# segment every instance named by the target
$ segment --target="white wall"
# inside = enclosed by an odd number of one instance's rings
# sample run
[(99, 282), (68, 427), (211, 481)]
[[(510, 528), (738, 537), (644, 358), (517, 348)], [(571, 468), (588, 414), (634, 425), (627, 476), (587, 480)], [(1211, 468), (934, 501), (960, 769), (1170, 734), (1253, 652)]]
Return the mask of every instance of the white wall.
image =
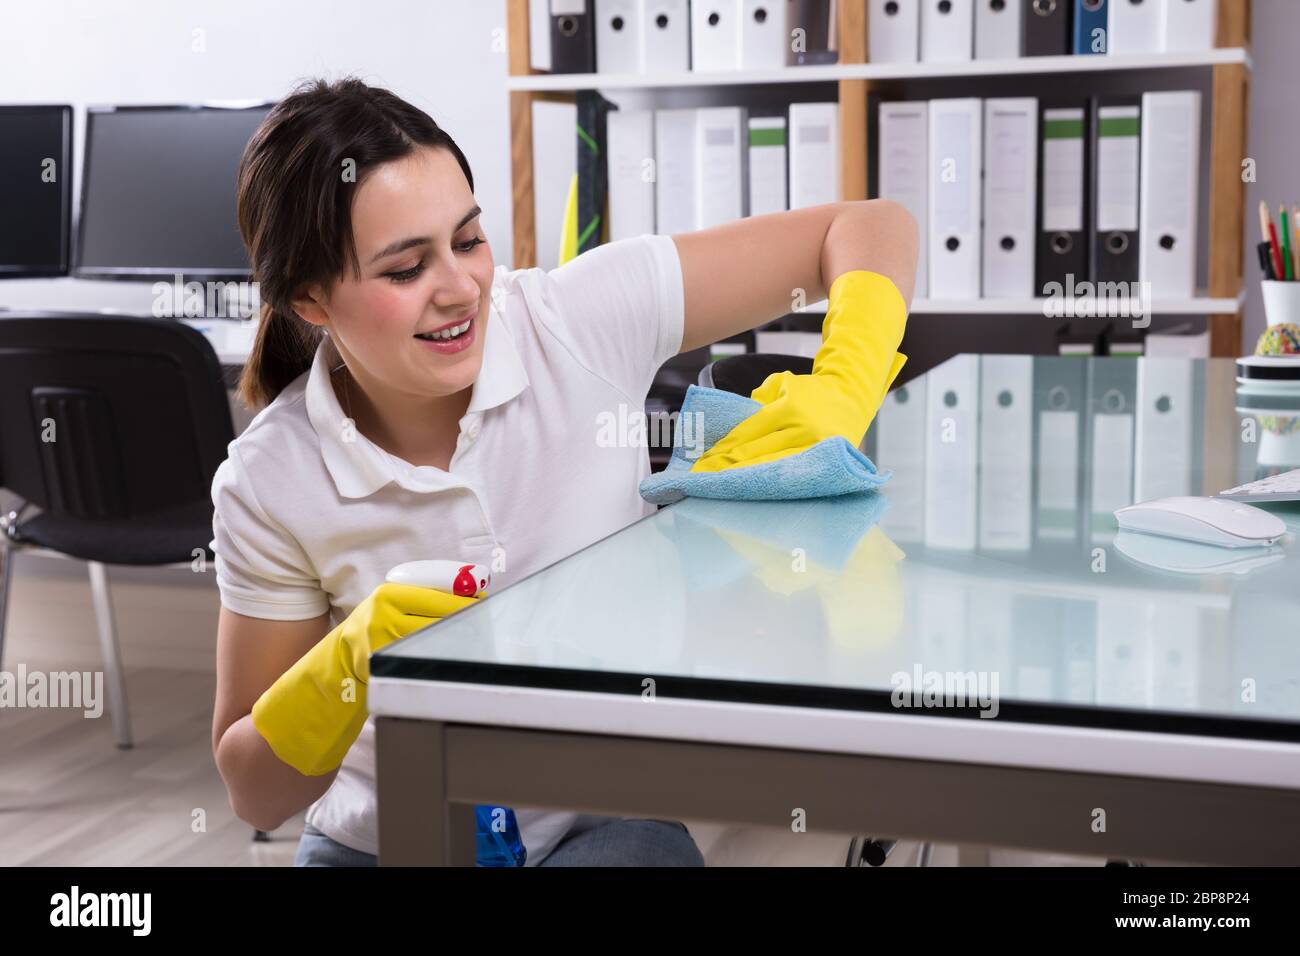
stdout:
[[(218, 100), (275, 100), (284, 97), (301, 78), (355, 74), (370, 83), (384, 86), (428, 112), (457, 142), (470, 162), (486, 235), (498, 263), (512, 263), (508, 106), (506, 91), (505, 0), (80, 0), (0, 1), (0, 103), (68, 103), (75, 107), (74, 196), (79, 196), (85, 105), (184, 103)], [(109, 282), (67, 279), (0, 281), (0, 304), (12, 307), (149, 309), (152, 299), (149, 282)], [(207, 48), (195, 51), (196, 29)]]

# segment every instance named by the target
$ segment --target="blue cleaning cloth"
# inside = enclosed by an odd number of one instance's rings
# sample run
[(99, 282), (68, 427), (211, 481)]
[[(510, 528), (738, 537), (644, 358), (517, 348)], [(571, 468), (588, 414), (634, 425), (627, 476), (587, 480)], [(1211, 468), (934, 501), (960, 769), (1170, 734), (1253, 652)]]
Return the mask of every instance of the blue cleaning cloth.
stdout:
[(639, 486), (641, 497), (655, 504), (670, 504), (688, 496), (732, 500), (786, 500), (828, 497), (872, 490), (887, 481), (892, 472), (879, 473), (871, 460), (842, 437), (829, 438), (798, 454), (770, 462), (716, 472), (691, 473), (692, 462), (762, 406), (750, 398), (721, 390), (692, 385), (688, 388), (675, 431), (673, 453), (665, 470), (644, 479)]

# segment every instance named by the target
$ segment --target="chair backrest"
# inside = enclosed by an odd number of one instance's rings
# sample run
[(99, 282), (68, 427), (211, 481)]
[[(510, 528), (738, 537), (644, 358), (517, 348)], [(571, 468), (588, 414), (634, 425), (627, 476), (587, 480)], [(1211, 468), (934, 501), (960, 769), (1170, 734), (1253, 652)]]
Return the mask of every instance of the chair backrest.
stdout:
[(50, 513), (92, 520), (136, 517), (210, 498), (211, 481), (234, 436), (226, 389), (216, 351), (201, 333), (173, 319), (75, 313), (0, 311), (0, 485)]
[(811, 374), (813, 360), (807, 357), (764, 353), (750, 353), (722, 358), (704, 367), (699, 378), (700, 385), (747, 396), (774, 372), (791, 371), (797, 374)]

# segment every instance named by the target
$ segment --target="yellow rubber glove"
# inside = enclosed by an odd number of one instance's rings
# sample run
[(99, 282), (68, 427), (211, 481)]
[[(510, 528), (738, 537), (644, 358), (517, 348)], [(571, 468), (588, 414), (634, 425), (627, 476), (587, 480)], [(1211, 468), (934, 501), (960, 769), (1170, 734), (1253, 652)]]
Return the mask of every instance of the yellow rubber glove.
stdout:
[(830, 287), (821, 345), (814, 359), (812, 374), (799, 375), (788, 371), (771, 374), (750, 396), (764, 406), (736, 426), (693, 464), (692, 472), (712, 472), (770, 462), (799, 453), (828, 438), (840, 436), (857, 448), (907, 357), (898, 352), (907, 316), (906, 302), (893, 282), (883, 275), (861, 269), (842, 273)]
[(378, 587), (343, 620), (269, 687), (255, 703), (251, 713), (254, 725), (280, 759), (309, 777), (323, 775), (338, 767), (368, 718), (364, 694), (369, 677), (368, 656), (397, 639), (464, 608), (478, 600), (423, 587), (385, 582)]

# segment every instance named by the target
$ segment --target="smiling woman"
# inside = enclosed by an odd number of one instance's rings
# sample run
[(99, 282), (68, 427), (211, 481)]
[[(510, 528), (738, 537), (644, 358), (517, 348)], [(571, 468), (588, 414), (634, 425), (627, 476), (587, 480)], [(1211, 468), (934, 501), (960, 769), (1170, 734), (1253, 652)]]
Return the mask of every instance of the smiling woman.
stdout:
[[(370, 654), (483, 598), (385, 579), (399, 564), (434, 561), (489, 567), (495, 593), (653, 512), (636, 490), (650, 472), (646, 441), (608, 440), (610, 414), (643, 409), (656, 372), (673, 355), (732, 335), (788, 312), (793, 289), (813, 302), (856, 281), (888, 293), (888, 309), (848, 294), (856, 309), (827, 311), (837, 331), (826, 347), (857, 360), (827, 363), (815, 395), (790, 383), (786, 401), (768, 406), (800, 434), (814, 434), (838, 392), (855, 428), (866, 416), (855, 397), (885, 391), (870, 371), (895, 355), (916, 257), (916, 227), (902, 207), (883, 201), (836, 203), (756, 217), (681, 236), (648, 234), (596, 246), (554, 270), (497, 268), (483, 234), (468, 163), (435, 121), (388, 92), (349, 80), (300, 88), (274, 108), (247, 148), (239, 173), (238, 218), (267, 310), (241, 389), (251, 404), (270, 403), (232, 444), (213, 481), (215, 571), (221, 595), (213, 746), (236, 813), (259, 829), (272, 830), (310, 804), (300, 863), (374, 862), (377, 846), (374, 726), (365, 707)], [(559, 809), (478, 807), (479, 850), (487, 865), (701, 865), (702, 858), (687, 828), (673, 821), (608, 818)]]
[[(215, 575), (221, 593), (213, 751), (238, 816), (267, 831), (309, 806), (298, 862), (303, 865), (374, 864), (377, 847), (374, 731), (365, 706), (369, 657), (376, 649), (478, 601), (483, 592), (385, 578), (407, 562), (483, 566), (504, 586), (647, 514), (635, 488), (650, 469), (644, 447), (605, 447), (580, 426), (618, 404), (642, 406), (656, 369), (683, 345), (682, 274), (671, 237), (649, 236), (596, 249), (555, 272), (497, 269), (482, 230), (468, 162), (432, 119), (387, 91), (352, 80), (303, 86), (275, 107), (248, 145), (239, 174), (238, 219), (266, 305), (257, 341), (240, 386), (246, 403), (266, 406), (231, 446), (213, 482)], [(480, 861), (486, 865), (701, 864), (699, 851), (681, 823), (607, 818), (554, 809), (478, 807)]]

